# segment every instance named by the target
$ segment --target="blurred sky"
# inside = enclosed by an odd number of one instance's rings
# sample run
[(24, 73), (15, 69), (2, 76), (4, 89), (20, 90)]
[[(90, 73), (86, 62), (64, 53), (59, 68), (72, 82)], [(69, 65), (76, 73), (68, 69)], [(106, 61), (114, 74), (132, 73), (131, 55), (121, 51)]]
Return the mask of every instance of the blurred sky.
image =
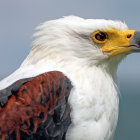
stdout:
[[(32, 35), (35, 31), (34, 28), (44, 21), (59, 18), (63, 16), (72, 15), (76, 15), (85, 18), (99, 18), (119, 20), (126, 22), (130, 29), (140, 30), (140, 0), (68, 0), (21, 0), (0, 0), (0, 79), (1, 79), (7, 76), (11, 73), (18, 68), (21, 63), (25, 58), (31, 49)], [(139, 93), (140, 89), (140, 54), (132, 54), (125, 59), (120, 65), (118, 72), (119, 80), (121, 85), (121, 89), (129, 87), (129, 91), (131, 90), (130, 94), (134, 94)], [(136, 130), (126, 125), (129, 123), (125, 123), (126, 128), (131, 128), (130, 132), (135, 131)], [(140, 96), (136, 96), (136, 98), (140, 99)], [(125, 108), (122, 112), (123, 112), (127, 109)], [(125, 121), (118, 121), (122, 123)], [(122, 126), (118, 129), (121, 130)], [(119, 131), (116, 131), (119, 133), (117, 136), (120, 134)], [(124, 119), (126, 114), (124, 113)], [(131, 124), (134, 124), (133, 120)], [(135, 118), (136, 124), (137, 122)]]

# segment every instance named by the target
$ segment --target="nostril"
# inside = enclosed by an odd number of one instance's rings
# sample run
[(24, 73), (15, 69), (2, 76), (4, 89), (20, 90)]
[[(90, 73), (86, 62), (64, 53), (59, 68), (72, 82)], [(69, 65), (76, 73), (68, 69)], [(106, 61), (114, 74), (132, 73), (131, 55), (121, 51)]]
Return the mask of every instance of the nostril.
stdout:
[(127, 38), (130, 39), (132, 36), (132, 34), (127, 34)]

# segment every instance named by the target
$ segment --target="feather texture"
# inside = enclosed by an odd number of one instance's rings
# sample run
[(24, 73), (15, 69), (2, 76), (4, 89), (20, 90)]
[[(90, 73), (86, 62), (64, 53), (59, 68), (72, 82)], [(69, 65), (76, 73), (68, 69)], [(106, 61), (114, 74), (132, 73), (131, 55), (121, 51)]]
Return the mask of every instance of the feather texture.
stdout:
[(45, 139), (52, 139), (50, 140), (59, 139), (65, 139), (65, 134), (70, 123), (70, 110), (68, 102), (68, 97), (70, 93), (72, 86), (68, 78), (60, 72), (54, 71), (50, 72), (32, 78), (20, 80), (16, 82), (9, 87), (5, 89), (0, 91), (0, 117), (1, 115), (0, 124), (0, 135), (2, 138), (2, 140), (9, 139), (25, 140), (26, 139), (34, 140)]

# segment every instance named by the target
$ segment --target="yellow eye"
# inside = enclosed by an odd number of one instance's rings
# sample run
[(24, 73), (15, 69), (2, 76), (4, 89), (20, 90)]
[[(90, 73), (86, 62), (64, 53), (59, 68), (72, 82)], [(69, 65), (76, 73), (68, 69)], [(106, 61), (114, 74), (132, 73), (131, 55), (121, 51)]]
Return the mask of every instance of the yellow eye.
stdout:
[(105, 42), (107, 38), (107, 34), (103, 32), (95, 32), (93, 35), (93, 39), (98, 43), (104, 43)]

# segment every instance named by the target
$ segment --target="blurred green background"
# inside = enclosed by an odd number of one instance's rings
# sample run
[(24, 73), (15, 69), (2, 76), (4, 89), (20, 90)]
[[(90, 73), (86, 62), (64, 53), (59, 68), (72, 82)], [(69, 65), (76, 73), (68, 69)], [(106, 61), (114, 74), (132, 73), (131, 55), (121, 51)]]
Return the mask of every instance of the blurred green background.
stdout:
[[(138, 0), (128, 1), (130, 0), (103, 0), (99, 1), (89, 0), (31, 0), (25, 0), (21, 1), (17, 0), (0, 0), (0, 79), (4, 78), (18, 68), (21, 63), (25, 58), (31, 49), (32, 35), (35, 31), (35, 27), (44, 21), (59, 18), (63, 16), (72, 15), (76, 15), (85, 18), (100, 18), (107, 19), (120, 20), (124, 22), (128, 25), (130, 29), (140, 30), (140, 1)], [(140, 78), (140, 54), (132, 54), (125, 59), (120, 65), (118, 71), (118, 77), (120, 89), (120, 112), (119, 119), (115, 140), (140, 140)]]

